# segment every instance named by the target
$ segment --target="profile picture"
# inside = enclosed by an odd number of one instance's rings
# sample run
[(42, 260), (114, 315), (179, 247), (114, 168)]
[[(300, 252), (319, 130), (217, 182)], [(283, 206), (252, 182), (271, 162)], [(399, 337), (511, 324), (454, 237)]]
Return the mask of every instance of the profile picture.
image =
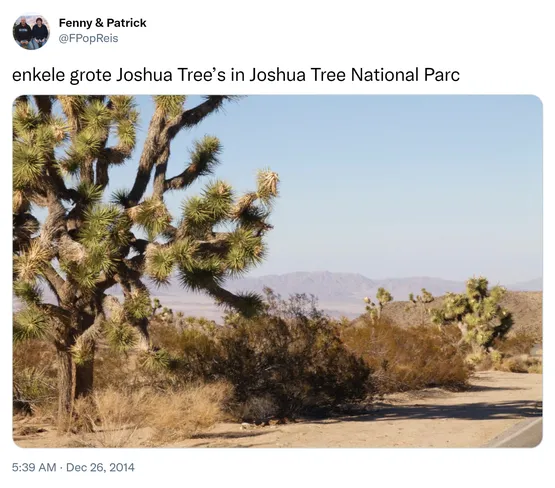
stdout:
[(36, 14), (26, 14), (19, 17), (15, 22), (13, 28), (13, 36), (17, 44), (21, 47), (28, 50), (34, 50), (39, 49), (46, 44), (50, 33), (50, 29), (47, 21), (43, 16)]

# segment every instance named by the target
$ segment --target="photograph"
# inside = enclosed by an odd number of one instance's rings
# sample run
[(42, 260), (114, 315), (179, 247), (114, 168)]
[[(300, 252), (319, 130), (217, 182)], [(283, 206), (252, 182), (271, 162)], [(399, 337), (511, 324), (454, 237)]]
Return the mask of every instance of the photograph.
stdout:
[(17, 44), (22, 48), (28, 50), (34, 50), (39, 49), (45, 45), (49, 37), (50, 32), (48, 23), (42, 16), (34, 14), (26, 14), (18, 18), (14, 24), (13, 29), (13, 37)]
[[(13, 212), (13, 443), (22, 448), (530, 448), (542, 441), (543, 109), (540, 98), (525, 95), (21, 95), (12, 102)], [(39, 49), (49, 37), (47, 23), (39, 15), (20, 17), (14, 25), (14, 39), (24, 49)]]

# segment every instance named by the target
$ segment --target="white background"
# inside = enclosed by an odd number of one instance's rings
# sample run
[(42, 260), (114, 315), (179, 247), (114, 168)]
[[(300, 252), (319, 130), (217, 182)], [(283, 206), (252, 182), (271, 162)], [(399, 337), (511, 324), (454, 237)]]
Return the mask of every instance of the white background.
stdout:
[[(553, 23), (548, 1), (479, 1), (453, 2), (420, 0), (369, 2), (346, 1), (242, 1), (119, 2), (98, 0), (79, 2), (2, 2), (0, 40), (2, 63), (0, 174), (1, 221), (4, 238), (1, 242), (4, 276), (0, 298), (5, 321), (2, 330), (0, 426), (0, 479), (8, 481), (5, 486), (113, 486), (129, 483), (167, 482), (183, 486), (280, 486), (284, 484), (318, 486), (511, 486), (540, 485), (553, 470), (553, 390), (546, 381), (545, 398), (544, 440), (538, 448), (525, 450), (417, 449), (226, 450), (222, 449), (176, 450), (37, 450), (17, 448), (12, 441), (11, 396), (11, 244), (8, 237), (11, 233), (11, 110), (13, 99), (20, 94), (122, 93), (131, 94), (385, 93), (398, 94), (531, 94), (539, 96), (544, 105), (545, 209), (553, 205), (554, 108), (553, 80)], [(14, 83), (13, 69), (41, 69), (54, 67), (68, 72), (77, 69), (128, 69), (175, 70), (178, 66), (201, 69), (272, 69), (305, 69), (315, 66), (350, 71), (350, 67), (412, 69), (416, 66), (459, 71), (462, 79), (457, 83), (285, 83), (243, 84), (233, 83), (185, 84), (174, 78), (174, 83), (61, 83)], [(13, 462), (87, 463), (134, 462), (135, 473), (119, 474), (12, 474)], [(24, 51), (13, 42), (11, 27), (18, 16), (27, 12), (40, 14), (48, 20), (52, 34), (47, 45), (38, 51)], [(549, 356), (553, 340), (553, 260), (553, 227), (546, 211), (544, 272), (546, 377), (551, 379), (554, 366)], [(148, 29), (60, 29), (60, 18), (93, 21), (97, 18), (146, 18)], [(69, 32), (115, 34), (121, 39), (117, 44), (59, 44), (58, 35)]]

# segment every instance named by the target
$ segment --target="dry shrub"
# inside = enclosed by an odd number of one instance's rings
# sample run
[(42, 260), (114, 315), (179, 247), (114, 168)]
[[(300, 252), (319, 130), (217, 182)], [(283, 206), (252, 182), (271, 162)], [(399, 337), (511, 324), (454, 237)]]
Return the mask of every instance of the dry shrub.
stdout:
[(524, 330), (520, 330), (509, 335), (502, 339), (498, 339), (494, 344), (495, 349), (505, 356), (511, 355), (511, 356), (523, 354), (529, 354), (531, 350), (539, 341), (537, 335), (531, 332)]
[(517, 373), (541, 373), (542, 369), (542, 361), (541, 357), (529, 356), (533, 347), (540, 343), (536, 334), (527, 330), (519, 330), (501, 339), (496, 340), (494, 344), (495, 348), (488, 352), (483, 352), (476, 354), (472, 354), (467, 357), (468, 362), (471, 363), (476, 370), (496, 370)]
[[(73, 410), (74, 418), (71, 431), (84, 433), (82, 441), (86, 442), (88, 438), (98, 447), (128, 447), (134, 443), (134, 438), (138, 429), (146, 425), (147, 415), (149, 404), (152, 400), (152, 394), (144, 389), (136, 392), (126, 392), (113, 387), (95, 392), (92, 396), (85, 398), (80, 398), (75, 401)], [(87, 432), (94, 431), (94, 436), (88, 436)]]
[(57, 391), (55, 380), (49, 373), (48, 367), (44, 366), (40, 367), (26, 367), (14, 361), (13, 368), (13, 374), (12, 391), (14, 414), (49, 416), (51, 415), (51, 406), (56, 403)]
[(126, 386), (134, 386), (138, 383), (137, 372), (133, 367), (133, 363), (132, 359), (124, 354), (116, 352), (101, 344), (97, 348), (94, 363), (94, 388), (98, 390), (106, 390), (115, 385), (119, 387)]
[(54, 347), (50, 342), (41, 340), (34, 339), (21, 342), (18, 342), (13, 345), (13, 361), (21, 367), (24, 368), (28, 368), (47, 369), (51, 373), (55, 373), (56, 355)]
[(498, 368), (495, 368), (503, 371), (517, 373), (542, 373), (542, 360), (539, 358), (535, 358), (530, 356), (526, 354), (510, 357), (503, 360)]
[(238, 409), (240, 418), (245, 421), (255, 423), (262, 422), (277, 416), (279, 411), (279, 409), (274, 399), (269, 395), (262, 395), (260, 396), (254, 396), (247, 399)]
[(192, 386), (184, 390), (165, 394), (159, 394), (154, 398), (155, 402), (151, 402), (147, 417), (149, 427), (153, 428), (152, 443), (159, 445), (178, 441), (189, 438), (212, 427), (216, 423), (225, 418), (224, 406), (231, 396), (232, 390), (228, 384), (222, 383)]
[(193, 386), (177, 391), (161, 392), (146, 388), (134, 392), (111, 388), (96, 392), (90, 397), (77, 399), (74, 405), (74, 417), (72, 432), (79, 434), (79, 444), (84, 447), (101, 447), (105, 448), (134, 447), (153, 445), (162, 445), (188, 438), (211, 427), (224, 418), (224, 406), (231, 393), (230, 387), (223, 383)]
[(535, 374), (542, 374), (543, 372), (543, 367), (542, 362), (539, 362), (536, 364), (531, 365), (528, 369), (528, 373)]
[(441, 329), (430, 325), (422, 325), (409, 328), (402, 328), (383, 318), (374, 323), (370, 319), (358, 320), (357, 325), (343, 329), (341, 337), (347, 347), (361, 357), (372, 370), (375, 390), (380, 394), (434, 387), (440, 387), (457, 390), (466, 386), (472, 369), (465, 362), (464, 353), (456, 346), (461, 334), (453, 327), (445, 327)]
[(340, 339), (338, 324), (316, 309), (314, 301), (304, 295), (294, 295), (288, 300), (281, 300), (278, 295), (270, 294), (267, 312), (249, 319), (233, 314), (227, 316), (225, 326), (215, 326), (207, 320), (182, 320), (180, 324), (156, 322), (151, 329), (153, 342), (172, 356), (172, 375), (185, 383), (197, 381), (210, 382), (223, 380), (231, 384), (235, 392), (228, 406), (238, 418), (245, 420), (263, 420), (272, 417), (291, 417), (314, 408), (330, 408), (343, 401), (361, 399), (368, 394), (369, 369), (362, 361), (344, 347)]
[(33, 340), (19, 342), (13, 345), (13, 370), (12, 391), (14, 414), (31, 414), (42, 417), (46, 420), (52, 416), (52, 411), (56, 404), (57, 390), (56, 381), (57, 377), (55, 351), (51, 344), (44, 341)]
[(252, 414), (250, 404), (260, 402), (259, 398), (265, 398), (265, 405), (273, 405), (272, 412), (277, 417), (293, 417), (301, 413), (308, 413), (314, 407), (331, 408), (345, 401), (359, 400), (367, 396), (369, 389), (368, 382), (370, 371), (363, 361), (346, 349), (340, 339), (338, 330), (334, 323), (325, 317), (300, 315), (288, 318), (270, 315), (248, 320), (240, 319), (231, 327), (224, 328), (218, 338), (223, 354), (217, 365), (217, 373), (234, 385), (236, 402), (245, 406), (238, 409), (238, 417), (243, 411), (250, 419)]

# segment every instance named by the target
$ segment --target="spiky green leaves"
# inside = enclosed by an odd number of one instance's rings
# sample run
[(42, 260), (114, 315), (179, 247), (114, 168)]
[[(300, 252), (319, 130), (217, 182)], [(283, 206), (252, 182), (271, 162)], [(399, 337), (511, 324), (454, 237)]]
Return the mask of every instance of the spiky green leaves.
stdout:
[(134, 289), (125, 299), (123, 305), (115, 297), (109, 297), (105, 302), (105, 306), (109, 312), (109, 319), (104, 322), (103, 327), (103, 331), (108, 343), (113, 350), (121, 353), (125, 353), (136, 347), (140, 339), (140, 335), (137, 329), (134, 325), (139, 321), (151, 315), (153, 310), (148, 292), (142, 290)]
[(487, 296), (488, 290), (488, 280), (484, 277), (480, 276), (479, 278), (474, 277), (468, 280), (466, 284), (466, 293), (469, 297), (477, 300)]
[[(122, 164), (130, 155), (135, 145), (138, 116), (133, 97), (123, 96), (113, 96), (108, 98), (104, 97), (59, 97), (61, 103), (67, 118), (67, 123), (73, 132), (70, 145), (66, 149), (66, 156), (58, 161), (61, 172), (68, 175), (74, 175), (96, 160), (102, 160), (103, 164)], [(110, 134), (115, 134), (118, 140), (117, 145), (111, 149), (106, 147)]]
[(223, 181), (215, 181), (206, 186), (202, 193), (203, 200), (205, 205), (205, 209), (209, 216), (212, 222), (217, 223), (229, 217), (233, 201), (233, 195), (231, 186)]
[(187, 268), (183, 266), (178, 266), (178, 276), (180, 283), (183, 287), (192, 291), (196, 291), (200, 292), (209, 290), (215, 286), (219, 286), (223, 284), (226, 276), (226, 269), (223, 260), (216, 256), (208, 256), (204, 259), (196, 259), (193, 267)]
[(144, 351), (139, 358), (139, 365), (146, 370), (152, 372), (164, 371), (170, 368), (172, 361), (170, 354), (164, 349), (154, 350)]
[(52, 257), (52, 252), (48, 245), (39, 238), (35, 238), (23, 251), (13, 257), (13, 267), (15, 276), (21, 281), (34, 282), (43, 273), (44, 269), (49, 263)]
[(422, 288), (420, 298), (421, 302), (425, 304), (430, 303), (434, 301), (434, 298), (432, 294), (424, 288)]
[(108, 321), (105, 326), (105, 332), (108, 343), (113, 350), (121, 353), (125, 353), (133, 349), (137, 345), (139, 338), (137, 330), (126, 322)]
[(57, 147), (64, 142), (67, 134), (67, 128), (65, 123), (61, 118), (41, 115), (28, 103), (16, 105), (13, 118), (14, 131), (13, 152), (13, 177), (14, 189), (26, 189), (40, 187), (41, 179), (45, 173), (46, 165), (54, 162), (54, 152)]
[(172, 221), (172, 217), (167, 208), (162, 200), (155, 198), (147, 198), (140, 205), (133, 207), (129, 210), (129, 214), (134, 223), (141, 228), (147, 233), (149, 240), (154, 240), (158, 236), (165, 231)]
[(198, 252), (199, 247), (195, 240), (185, 237), (172, 243), (162, 245), (148, 244), (145, 255), (145, 272), (157, 285), (167, 284), (176, 266), (185, 271), (191, 271), (198, 265), (197, 260), (203, 258)]
[(384, 306), (388, 303), (393, 300), (392, 295), (385, 288), (381, 287), (377, 290), (376, 298), (378, 303), (377, 306), (368, 296), (363, 299), (366, 304), (366, 310), (372, 322), (376, 323), (375, 322), (380, 319), (382, 310)]
[(38, 307), (31, 305), (15, 313), (13, 317), (13, 341), (24, 341), (34, 339), (41, 339), (47, 336), (50, 330), (50, 321), (48, 316)]
[(84, 219), (78, 235), (77, 242), (70, 239), (60, 240), (60, 265), (70, 279), (89, 292), (93, 291), (98, 281), (113, 274), (122, 258), (121, 249), (128, 244), (131, 237), (131, 222), (125, 213), (115, 205), (96, 204), (89, 207), (84, 213)]
[(165, 181), (165, 191), (170, 190), (176, 190), (186, 188), (200, 177), (207, 175), (212, 174), (214, 169), (219, 163), (218, 157), (222, 149), (220, 142), (216, 137), (210, 136), (205, 136), (202, 140), (194, 142), (194, 147), (191, 153), (190, 162), (182, 173)]
[(191, 153), (191, 161), (188, 170), (196, 175), (197, 177), (207, 175), (212, 173), (214, 168), (219, 164), (219, 156), (222, 151), (222, 145), (217, 137), (206, 135), (199, 141), (195, 141), (193, 150)]
[(22, 138), (26, 133), (30, 133), (36, 130), (41, 125), (42, 121), (41, 115), (29, 101), (22, 101), (15, 104), (13, 115), (13, 128), (16, 135)]
[(232, 209), (232, 219), (242, 227), (252, 229), (262, 233), (271, 228), (267, 221), (270, 215), (273, 205), (274, 200), (278, 195), (279, 178), (277, 174), (269, 170), (258, 171), (257, 180), (257, 191), (247, 193), (239, 198)]
[(498, 302), (503, 299), (503, 298), (506, 294), (506, 288), (501, 286), (494, 286), (489, 292), (490, 297), (496, 302)]
[(136, 107), (137, 107), (134, 97), (130, 96), (120, 95), (113, 95), (109, 97), (111, 106), (113, 119), (117, 122), (121, 122), (126, 120), (130, 120), (133, 122), (137, 122), (139, 114)]
[(123, 96), (119, 95), (110, 97), (110, 102), (112, 109), (112, 116), (116, 126), (116, 133), (119, 140), (119, 147), (130, 153), (133, 148), (134, 148), (136, 140), (136, 130), (139, 114), (136, 108), (136, 104), (134, 98), (129, 96)]
[(198, 233), (206, 232), (212, 229), (216, 225), (226, 220), (230, 217), (233, 201), (233, 196), (231, 187), (226, 183), (222, 181), (216, 181), (207, 185), (203, 191), (201, 196), (192, 197), (183, 204), (182, 209), (187, 228), (193, 232)]
[(376, 298), (381, 306), (383, 306), (393, 300), (391, 293), (381, 286), (377, 291)]
[(91, 161), (95, 159), (100, 155), (105, 134), (99, 131), (93, 130), (84, 130), (79, 133), (76, 138), (71, 153), (70, 151), (71, 159), (82, 161)]
[(134, 148), (136, 140), (136, 122), (129, 120), (121, 120), (117, 125), (116, 132), (122, 148), (123, 149), (129, 152)]
[(131, 321), (144, 319), (149, 317), (152, 312), (152, 307), (149, 293), (145, 290), (139, 290), (135, 289), (130, 295), (125, 297), (123, 308), (126, 317)]
[(13, 152), (13, 183), (14, 189), (24, 189), (28, 187), (35, 187), (39, 185), (43, 174), (48, 155), (40, 147), (17, 141), (14, 141)]
[(90, 137), (106, 138), (113, 118), (113, 113), (103, 101), (98, 99), (93, 99), (85, 108), (81, 116), (81, 122), (83, 129), (82, 133), (86, 133)]
[(79, 196), (80, 203), (85, 206), (91, 206), (100, 202), (102, 198), (103, 194), (103, 188), (99, 185), (95, 185), (91, 183), (87, 182), (81, 182), (75, 189)]
[(198, 196), (195, 196), (188, 199), (182, 206), (182, 211), (187, 228), (191, 230), (194, 229), (207, 230), (210, 226), (210, 214), (205, 203), (202, 198)]
[(162, 95), (158, 96), (153, 97), (157, 108), (166, 116), (172, 118), (177, 116), (181, 114), (183, 110), (183, 105), (186, 99), (186, 96), (175, 96)]
[(251, 267), (259, 265), (263, 260), (265, 256), (265, 248), (262, 238), (254, 233), (251, 229), (238, 228), (228, 236), (227, 242), (229, 246), (229, 250), (225, 258), (227, 266), (231, 276), (236, 276), (241, 275)]
[(241, 292), (234, 296), (232, 300), (220, 298), (215, 294), (212, 294), (218, 304), (226, 306), (226, 308), (239, 311), (242, 316), (247, 318), (256, 316), (264, 310), (264, 303), (263, 299), (259, 294), (252, 292)]
[(118, 207), (114, 205), (97, 204), (89, 207), (84, 213), (84, 219), (79, 235), (79, 242), (89, 248), (105, 243), (111, 243), (115, 247), (127, 245), (131, 236), (130, 234), (131, 222), (126, 214)]
[(195, 266), (197, 256), (197, 252), (199, 248), (199, 243), (192, 239), (185, 237), (175, 241), (172, 245), (172, 252), (176, 264), (181, 268), (187, 270), (192, 270)]
[(21, 300), (26, 304), (30, 306), (38, 304), (42, 301), (42, 291), (40, 287), (36, 284), (31, 282), (19, 280), (14, 282), (13, 287), (13, 291), (15, 296)]
[(75, 364), (81, 366), (94, 359), (94, 353), (95, 345), (93, 341), (85, 341), (80, 338), (75, 344), (71, 346), (70, 350), (73, 360)]
[(154, 281), (158, 284), (167, 284), (172, 273), (175, 263), (175, 255), (173, 249), (170, 247), (158, 247), (153, 245), (149, 245), (146, 252), (145, 269), (146, 274)]

